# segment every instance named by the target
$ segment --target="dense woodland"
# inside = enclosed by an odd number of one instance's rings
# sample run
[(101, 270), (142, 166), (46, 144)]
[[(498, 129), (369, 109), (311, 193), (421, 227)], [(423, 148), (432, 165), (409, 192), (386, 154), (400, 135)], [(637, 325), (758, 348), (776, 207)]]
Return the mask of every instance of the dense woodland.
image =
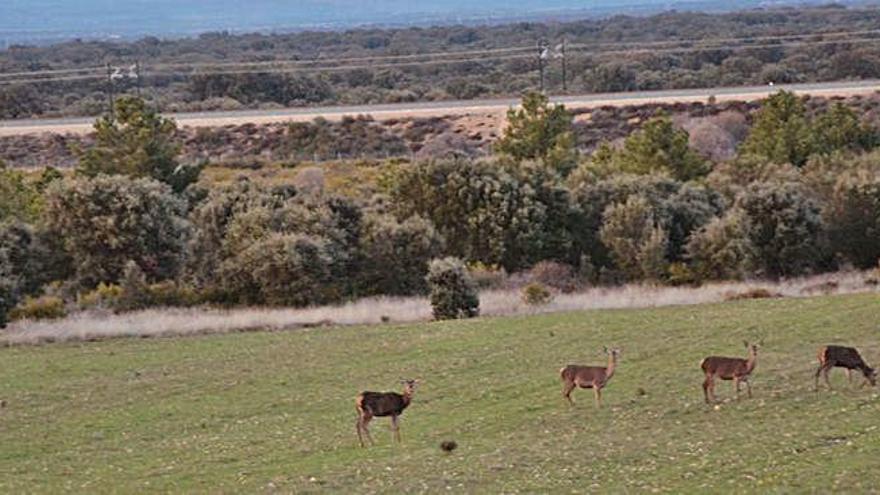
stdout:
[[(705, 87), (868, 78), (880, 77), (880, 44), (875, 30), (880, 23), (880, 9), (847, 9), (834, 5), (823, 8), (763, 10), (724, 14), (668, 13), (645, 18), (624, 16), (566, 23), (524, 23), (479, 27), (451, 26), (447, 27), (235, 35), (214, 32), (187, 39), (146, 38), (136, 42), (75, 41), (48, 47), (12, 46), (0, 54), (0, 118), (21, 118), (40, 115), (97, 115), (107, 110), (107, 86), (104, 65), (126, 66), (137, 61), (142, 67), (140, 84), (145, 98), (163, 111), (227, 109), (324, 104), (350, 104), (472, 98), (507, 95), (517, 96), (538, 86), (538, 49), (530, 49), (544, 39), (552, 49), (563, 40), (568, 43), (566, 81), (569, 92), (596, 92)], [(561, 93), (561, 60), (551, 57), (546, 62), (548, 90)], [(437, 57), (409, 57), (437, 52), (468, 52), (467, 62), (437, 63)], [(123, 79), (114, 83), (114, 92), (135, 92), (134, 82)], [(63, 71), (77, 68), (94, 68), (85, 72), (54, 72), (37, 76), (25, 74), (34, 71)], [(525, 51), (478, 52), (523, 47)]]
[(258, 173), (223, 181), (211, 180), (205, 165), (180, 162), (182, 144), (176, 125), (137, 97), (119, 100), (114, 114), (97, 119), (92, 143), (76, 150), (76, 168), (62, 173), (51, 167), (36, 171), (0, 170), (0, 315), (4, 318), (54, 317), (76, 309), (130, 310), (153, 305), (316, 305), (367, 296), (426, 294), (432, 280), (451, 280), (464, 292), (448, 291), (447, 296), (466, 305), (447, 316), (476, 315), (472, 288), (532, 281), (551, 293), (597, 284), (699, 284), (714, 280), (792, 277), (849, 268), (874, 269), (880, 257), (880, 138), (877, 126), (840, 101), (815, 105), (811, 99), (780, 91), (748, 116), (732, 111), (710, 114), (684, 127), (662, 112), (644, 121), (624, 139), (604, 142), (588, 153), (579, 152), (572, 115), (536, 92), (525, 96), (522, 108), (509, 111), (509, 125), (487, 158), (456, 156), (419, 160), (392, 159), (353, 163), (356, 187), (333, 187), (321, 167), (300, 165), (289, 180)]

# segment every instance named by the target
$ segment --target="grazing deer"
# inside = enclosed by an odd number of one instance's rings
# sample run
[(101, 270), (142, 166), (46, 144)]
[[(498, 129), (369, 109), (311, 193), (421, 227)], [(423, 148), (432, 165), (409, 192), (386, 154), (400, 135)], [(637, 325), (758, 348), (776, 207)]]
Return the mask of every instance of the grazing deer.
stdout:
[(608, 384), (609, 380), (613, 377), (620, 353), (619, 349), (610, 349), (604, 348), (604, 352), (608, 354), (609, 361), (607, 367), (592, 366), (570, 365), (564, 367), (560, 369), (560, 376), (563, 382), (563, 397), (568, 401), (570, 405), (575, 405), (570, 396), (571, 392), (577, 387), (588, 389), (593, 388), (597, 407), (601, 407), (601, 390)]
[(373, 392), (365, 391), (359, 394), (356, 399), (356, 406), (358, 413), (356, 427), (361, 447), (365, 447), (364, 440), (365, 436), (372, 445), (373, 443), (368, 430), (368, 425), (373, 417), (391, 416), (391, 426), (393, 438), (400, 442), (398, 418), (410, 404), (418, 381), (414, 380), (400, 380), (404, 385), (403, 395), (392, 392)]
[(865, 379), (861, 386), (863, 387), (868, 383), (875, 387), (876, 381), (877, 371), (866, 364), (856, 349), (849, 347), (829, 345), (821, 348), (818, 353), (819, 367), (816, 371), (815, 376), (815, 390), (818, 390), (820, 374), (823, 374), (825, 382), (829, 389), (832, 389), (828, 376), (829, 371), (834, 367), (840, 367), (845, 369), (850, 385), (852, 382), (852, 370), (857, 370), (861, 371)]
[(739, 398), (740, 390), (740, 384), (744, 382), (747, 387), (748, 397), (752, 398), (751, 387), (748, 380), (756, 365), (758, 345), (743, 341), (749, 352), (747, 359), (713, 356), (707, 357), (701, 361), (700, 365), (705, 374), (703, 385), (704, 394), (706, 403), (714, 402), (716, 400), (714, 392), (714, 381), (715, 377), (725, 380), (733, 380), (737, 398)]

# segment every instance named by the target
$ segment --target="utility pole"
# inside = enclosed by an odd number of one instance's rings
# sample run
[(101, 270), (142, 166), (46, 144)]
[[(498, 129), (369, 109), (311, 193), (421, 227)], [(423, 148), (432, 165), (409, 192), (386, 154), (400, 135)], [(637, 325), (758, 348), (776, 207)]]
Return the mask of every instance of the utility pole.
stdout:
[(566, 93), (567, 91), (567, 71), (566, 48), (566, 40), (567, 39), (563, 38), (560, 51), (562, 70), (562, 84), (563, 92)]
[(549, 56), (549, 51), (546, 45), (546, 41), (542, 39), (538, 43), (538, 59), (540, 78), (539, 88), (541, 93), (545, 93), (545, 61)]
[(136, 81), (136, 93), (138, 98), (140, 99), (142, 95), (141, 94), (141, 69), (139, 60), (135, 60), (133, 75)]
[(107, 83), (108, 91), (107, 91), (109, 107), (109, 114), (112, 121), (114, 118), (115, 105), (114, 100), (114, 86), (113, 69), (109, 63), (107, 65)]

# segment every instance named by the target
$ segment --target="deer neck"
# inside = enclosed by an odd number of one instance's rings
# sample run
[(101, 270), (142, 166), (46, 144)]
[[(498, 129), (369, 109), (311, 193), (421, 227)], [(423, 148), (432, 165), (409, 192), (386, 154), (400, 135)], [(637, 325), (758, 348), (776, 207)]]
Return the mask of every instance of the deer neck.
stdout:
[(748, 358), (746, 363), (747, 371), (748, 372), (750, 373), (755, 367), (757, 359), (757, 356), (755, 352), (750, 350)]
[(405, 390), (403, 394), (402, 395), (403, 406), (407, 408), (410, 404), (412, 400), (413, 392), (412, 390)]
[(609, 380), (614, 374), (616, 366), (616, 358), (612, 353), (609, 357), (608, 367), (607, 365), (606, 372), (605, 381)]

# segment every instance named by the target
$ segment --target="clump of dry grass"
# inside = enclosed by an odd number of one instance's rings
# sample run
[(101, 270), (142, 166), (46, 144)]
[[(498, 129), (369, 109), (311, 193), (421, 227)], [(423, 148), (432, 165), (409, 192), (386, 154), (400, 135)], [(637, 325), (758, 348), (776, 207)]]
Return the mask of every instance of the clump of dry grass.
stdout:
[[(0, 345), (20, 345), (70, 341), (87, 341), (118, 337), (162, 337), (256, 331), (279, 331), (331, 325), (362, 325), (392, 322), (405, 323), (431, 320), (431, 309), (428, 299), (421, 297), (398, 298), (382, 297), (359, 300), (341, 305), (301, 309), (246, 308), (226, 310), (207, 308), (169, 309), (152, 309), (119, 315), (90, 311), (75, 314), (62, 319), (47, 321), (18, 321), (0, 334)], [(847, 272), (773, 282), (731, 282), (708, 284), (701, 287), (674, 287), (639, 285), (629, 285), (618, 287), (597, 287), (570, 294), (559, 294), (546, 304), (536, 307), (523, 301), (519, 290), (488, 290), (481, 293), (481, 314), (485, 316), (522, 315), (600, 309), (620, 309), (713, 303), (761, 295), (780, 297), (803, 297), (818, 293), (836, 293), (840, 294), (878, 290), (878, 286), (866, 283), (865, 272)]]

